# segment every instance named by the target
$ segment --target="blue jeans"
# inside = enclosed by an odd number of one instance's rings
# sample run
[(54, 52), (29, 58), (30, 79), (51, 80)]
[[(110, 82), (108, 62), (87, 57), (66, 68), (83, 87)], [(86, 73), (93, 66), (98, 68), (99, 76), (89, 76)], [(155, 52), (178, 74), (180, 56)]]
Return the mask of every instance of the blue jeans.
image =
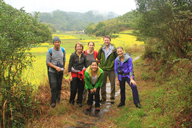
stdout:
[(139, 97), (137, 87), (137, 86), (132, 84), (130, 85), (130, 79), (127, 77), (122, 77), (122, 80), (120, 82), (120, 87), (121, 99), (121, 103), (124, 104), (125, 104), (125, 98), (126, 100), (125, 91), (125, 83), (127, 80), (128, 85), (129, 84), (132, 90), (134, 104), (137, 105), (139, 102), (140, 104)]

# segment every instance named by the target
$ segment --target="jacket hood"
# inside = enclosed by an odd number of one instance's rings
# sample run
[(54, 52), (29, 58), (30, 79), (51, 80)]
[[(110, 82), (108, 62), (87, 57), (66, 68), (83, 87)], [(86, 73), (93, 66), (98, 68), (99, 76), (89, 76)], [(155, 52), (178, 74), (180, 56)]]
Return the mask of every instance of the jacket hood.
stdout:
[[(130, 56), (129, 53), (124, 53), (124, 61), (125, 61), (129, 60)], [(118, 55), (117, 60), (121, 61), (120, 60), (120, 57)]]
[[(90, 65), (87, 69), (87, 71), (90, 77), (92, 77), (92, 71)], [(98, 66), (97, 72), (97, 76), (98, 78), (101, 74), (100, 68)]]

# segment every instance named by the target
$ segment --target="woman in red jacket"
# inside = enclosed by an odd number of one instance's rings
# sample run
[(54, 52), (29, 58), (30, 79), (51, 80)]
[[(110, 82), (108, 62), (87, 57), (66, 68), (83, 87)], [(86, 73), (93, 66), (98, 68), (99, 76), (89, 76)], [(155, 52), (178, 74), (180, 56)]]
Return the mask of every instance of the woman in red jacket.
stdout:
[[(87, 66), (86, 64), (87, 67), (90, 66), (91, 62), (95, 60), (97, 60), (99, 63), (97, 56), (98, 56), (98, 52), (94, 50), (94, 46), (95, 46), (94, 42), (90, 41), (89, 43), (88, 41), (88, 45), (89, 49), (84, 51), (84, 53), (86, 56), (86, 62)], [(83, 101), (85, 101), (87, 97), (87, 91), (84, 87), (83, 97)]]

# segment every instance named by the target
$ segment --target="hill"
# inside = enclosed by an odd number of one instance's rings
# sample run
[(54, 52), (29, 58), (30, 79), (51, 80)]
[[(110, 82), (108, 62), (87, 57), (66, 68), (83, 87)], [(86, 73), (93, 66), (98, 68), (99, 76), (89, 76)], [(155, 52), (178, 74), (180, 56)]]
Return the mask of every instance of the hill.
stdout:
[(114, 18), (118, 16), (118, 14), (116, 14), (113, 12), (102, 12), (94, 10), (93, 11), (89, 11), (84, 13), (74, 12), (68, 12), (57, 10), (50, 13), (45, 12), (41, 13), (39, 13), (39, 21), (42, 21), (44, 23), (50, 23), (54, 25), (54, 26), (57, 30), (66, 31), (71, 31), (82, 30), (91, 22), (97, 23), (97, 22), (105, 20)]
[(96, 24), (92, 22), (90, 23), (89, 24), (89, 25), (85, 27), (85, 30), (86, 34), (92, 34), (98, 36), (110, 35), (114, 33), (118, 33), (123, 30), (126, 29), (128, 29), (130, 26), (131, 21), (134, 17), (134, 11), (130, 11), (132, 12), (128, 12), (121, 16), (119, 16), (115, 18), (102, 21)]

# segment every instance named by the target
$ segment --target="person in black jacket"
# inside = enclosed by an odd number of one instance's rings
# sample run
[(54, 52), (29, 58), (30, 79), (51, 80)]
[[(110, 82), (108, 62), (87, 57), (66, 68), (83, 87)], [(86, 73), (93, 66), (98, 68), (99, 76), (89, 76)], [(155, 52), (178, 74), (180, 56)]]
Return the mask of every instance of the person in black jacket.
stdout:
[(77, 105), (78, 103), (79, 107), (82, 107), (82, 99), (84, 87), (84, 72), (86, 69), (86, 57), (84, 53), (81, 51), (83, 51), (83, 47), (82, 43), (78, 42), (75, 46), (75, 51), (77, 52), (72, 53), (70, 57), (68, 69), (69, 73), (69, 80), (71, 81), (70, 84), (71, 84), (70, 88), (71, 92), (70, 99), (69, 101), (70, 105), (74, 105), (74, 101), (76, 94), (78, 88), (78, 94)]

